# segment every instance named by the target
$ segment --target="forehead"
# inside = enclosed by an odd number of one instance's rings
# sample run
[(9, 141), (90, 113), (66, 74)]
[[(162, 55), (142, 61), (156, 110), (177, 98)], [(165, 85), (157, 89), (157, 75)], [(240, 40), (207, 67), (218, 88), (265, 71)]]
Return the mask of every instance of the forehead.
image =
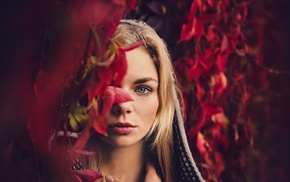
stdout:
[(150, 55), (149, 54), (143, 47), (139, 47), (137, 48), (126, 52), (126, 57), (128, 66), (127, 73), (125, 77), (125, 78), (129, 76), (130, 77), (139, 77), (137, 78), (151, 77), (157, 80), (158, 80), (158, 75), (157, 70)]

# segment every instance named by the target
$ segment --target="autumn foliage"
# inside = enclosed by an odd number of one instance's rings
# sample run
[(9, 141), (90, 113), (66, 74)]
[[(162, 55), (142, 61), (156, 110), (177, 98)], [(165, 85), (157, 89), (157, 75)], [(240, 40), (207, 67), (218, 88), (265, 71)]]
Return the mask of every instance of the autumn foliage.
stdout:
[[(276, 80), (288, 83), (285, 78), (289, 78), (289, 72), (280, 70), (278, 63), (270, 64), (272, 60), (280, 58), (277, 54), (270, 54), (267, 48), (272, 47), (271, 42), (266, 42), (267, 33), (263, 28), (272, 29), (271, 24), (278, 25), (276, 18), (267, 11), (274, 3), (263, 1), (259, 2), (247, 0), (170, 0), (166, 1), (156, 0), (98, 0), (46, 1), (40, 2), (33, 0), (23, 8), (6, 5), (14, 10), (7, 14), (2, 35), (9, 35), (7, 39), (2, 39), (11, 52), (7, 51), (7, 65), (16, 65), (10, 72), (3, 70), (3, 79), (9, 76), (10, 80), (0, 79), (4, 86), (1, 92), (3, 103), (1, 107), (1, 141), (0, 150), (2, 163), (0, 167), (1, 175), (11, 181), (17, 181), (21, 177), (24, 181), (39, 180), (48, 180), (47, 169), (51, 162), (57, 174), (62, 175), (60, 179), (80, 181), (84, 180), (93, 181), (102, 177), (97, 172), (90, 170), (77, 171), (70, 168), (80, 155), (93, 155), (95, 151), (85, 151), (84, 146), (93, 133), (107, 135), (103, 117), (113, 104), (133, 99), (124, 91), (114, 86), (119, 84), (126, 72), (127, 67), (125, 52), (138, 47), (141, 43), (123, 49), (121, 39), (111, 38), (121, 18), (131, 18), (140, 19), (150, 24), (169, 45), (173, 62), (182, 90), (184, 101), (186, 130), (190, 147), (197, 165), (206, 181), (267, 181), (267, 177), (287, 181), (287, 175), (283, 165), (276, 167), (272, 177), (267, 173), (267, 163), (272, 153), (267, 144), (260, 141), (261, 136), (270, 140), (272, 132), (281, 129), (283, 138), (289, 130), (283, 129), (286, 120), (283, 115), (287, 108), (279, 102), (283, 97), (288, 98), (289, 85), (274, 82)], [(273, 35), (276, 45), (280, 45), (282, 39), (277, 30)], [(62, 141), (53, 142), (54, 137), (65, 138), (66, 135), (74, 139)], [(273, 122), (277, 117), (283, 123), (274, 127)], [(272, 13), (279, 14), (280, 19), (284, 15), (277, 13), (281, 7), (276, 6)], [(282, 109), (281, 111), (271, 108), (271, 103)], [(285, 151), (283, 145), (276, 145)], [(281, 95), (278, 88), (284, 89)], [(278, 75), (274, 79), (271, 75)], [(271, 48), (276, 51), (280, 48)], [(14, 172), (20, 175), (15, 177)], [(15, 32), (21, 35), (11, 34)]]

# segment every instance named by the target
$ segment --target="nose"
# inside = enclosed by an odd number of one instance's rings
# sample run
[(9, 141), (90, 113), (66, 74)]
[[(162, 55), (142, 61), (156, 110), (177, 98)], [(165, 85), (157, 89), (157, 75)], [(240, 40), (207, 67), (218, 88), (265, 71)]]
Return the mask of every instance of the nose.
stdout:
[(133, 111), (132, 102), (133, 101), (129, 101), (127, 102), (117, 103), (113, 105), (112, 109), (111, 110), (111, 114), (116, 115), (114, 116), (119, 116), (123, 114), (129, 114)]

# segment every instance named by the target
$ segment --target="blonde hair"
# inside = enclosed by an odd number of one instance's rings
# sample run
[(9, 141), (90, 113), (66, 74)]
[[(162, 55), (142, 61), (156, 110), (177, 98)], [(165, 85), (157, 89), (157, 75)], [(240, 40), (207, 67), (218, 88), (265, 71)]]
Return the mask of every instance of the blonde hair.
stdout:
[[(143, 47), (148, 53), (151, 57), (156, 67), (158, 74), (159, 84), (158, 88), (159, 106), (155, 121), (151, 129), (143, 141), (150, 139), (150, 144), (149, 148), (152, 150), (156, 150), (160, 167), (162, 172), (163, 179), (167, 182), (172, 181), (172, 177), (173, 172), (171, 168), (173, 162), (172, 161), (173, 135), (172, 123), (173, 121), (175, 109), (174, 103), (173, 88), (177, 89), (174, 80), (175, 76), (172, 65), (170, 56), (166, 45), (164, 42), (150, 26), (141, 21), (131, 20), (121, 20), (119, 25), (114, 33), (113, 38), (121, 38), (124, 42), (124, 46), (130, 46), (138, 42), (143, 41)], [(93, 160), (89, 159), (89, 166), (94, 168), (98, 168), (101, 166), (96, 166), (96, 158)], [(97, 159), (101, 160), (100, 158)]]

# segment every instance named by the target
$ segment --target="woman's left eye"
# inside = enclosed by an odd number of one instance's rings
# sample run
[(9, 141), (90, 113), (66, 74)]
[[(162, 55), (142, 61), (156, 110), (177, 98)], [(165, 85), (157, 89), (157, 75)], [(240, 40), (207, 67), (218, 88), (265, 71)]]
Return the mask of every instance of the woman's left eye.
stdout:
[(152, 89), (148, 87), (144, 86), (140, 86), (136, 88), (135, 91), (136, 92), (139, 94), (148, 94), (153, 91), (152, 90)]

